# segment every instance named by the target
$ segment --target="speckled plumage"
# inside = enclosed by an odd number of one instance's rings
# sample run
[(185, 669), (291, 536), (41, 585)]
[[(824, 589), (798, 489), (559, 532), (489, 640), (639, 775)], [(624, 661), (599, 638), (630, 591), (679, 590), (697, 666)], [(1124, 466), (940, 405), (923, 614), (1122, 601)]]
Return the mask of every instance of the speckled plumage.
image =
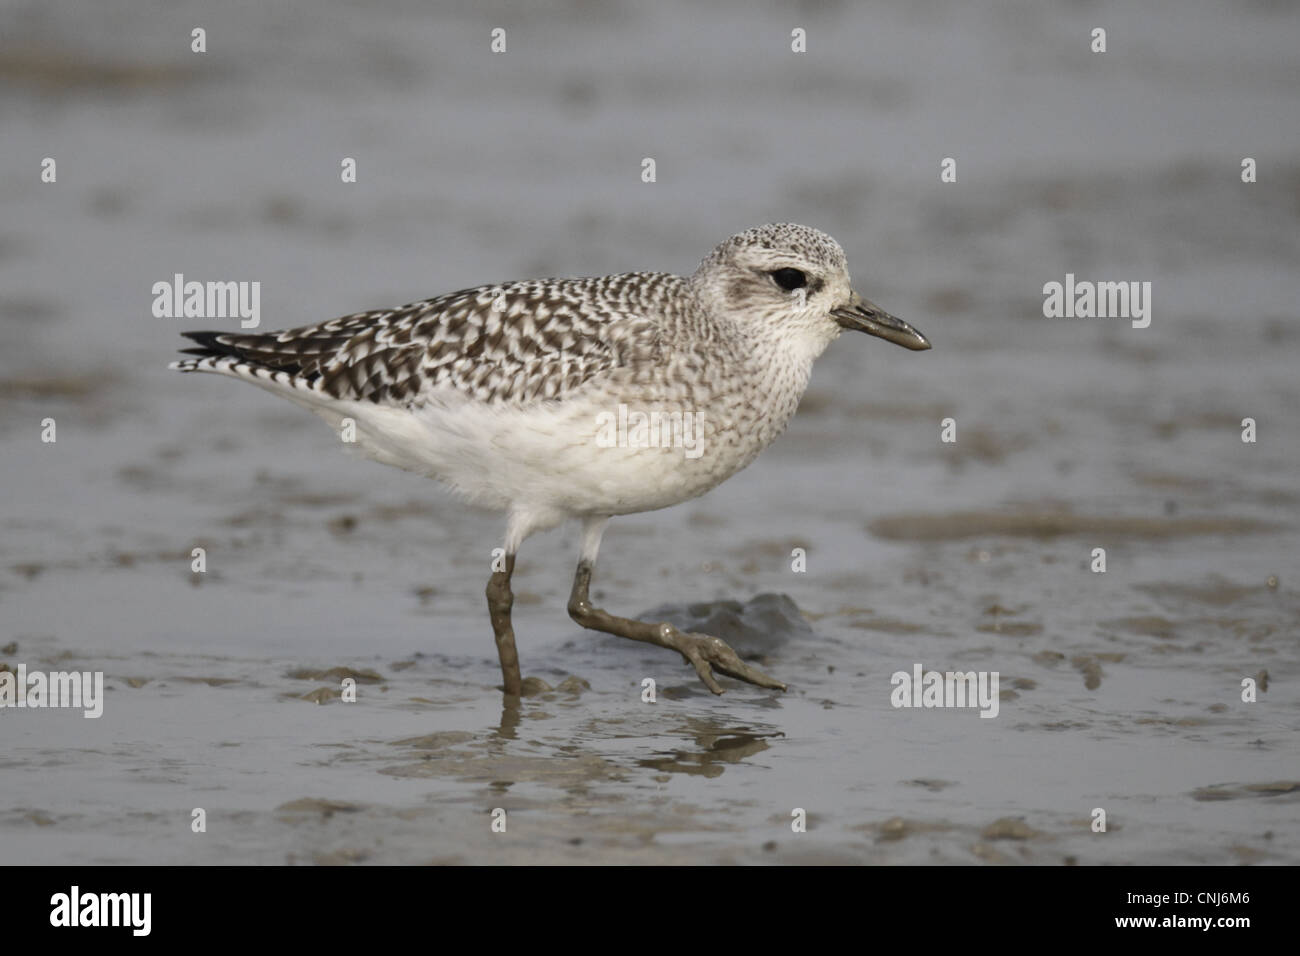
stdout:
[(244, 374), (283, 373), (276, 381), (290, 387), (310, 390), (328, 398), (417, 408), (449, 388), (475, 401), (524, 407), (535, 402), (562, 398), (602, 371), (655, 361), (659, 344), (658, 324), (639, 318), (633, 310), (653, 313), (673, 309), (674, 277), (642, 273), (594, 278), (531, 280), (466, 289), (388, 310), (362, 312), (306, 327), (259, 335), (198, 333), (203, 348), (189, 350), (207, 357), (175, 366), (183, 371), (237, 371)]
[[(929, 347), (920, 334), (862, 300), (851, 290), (844, 252), (832, 238), (807, 227), (781, 223), (752, 229), (720, 243), (689, 278), (654, 272), (525, 281), (467, 289), (391, 310), (362, 312), (310, 326), (263, 334), (186, 332), (197, 346), (172, 368), (240, 377), (308, 407), (336, 426), (355, 422), (357, 446), (371, 458), (439, 479), (477, 505), (508, 512), (506, 551), (512, 556), (525, 537), (574, 516), (585, 520), (583, 559), (593, 561), (607, 517), (662, 508), (704, 493), (750, 463), (784, 428), (805, 390), (814, 360), (846, 325), (916, 348)], [(611, 445), (607, 423), (625, 410), (690, 422), (700, 454), (685, 454), (686, 443), (638, 444), (630, 432)], [(794, 274), (800, 287), (785, 287)]]
[[(359, 446), (382, 461), (442, 479), (479, 505), (507, 510), (523, 504), (544, 528), (568, 513), (624, 513), (665, 506), (704, 492), (747, 464), (785, 427), (806, 385), (812, 359), (839, 330), (829, 322), (803, 343), (810, 322), (777, 287), (749, 290), (752, 275), (727, 268), (739, 250), (843, 273), (844, 257), (834, 240), (806, 227), (783, 225), (752, 230), (723, 242), (689, 279), (658, 272), (526, 281), (462, 290), (395, 309), (359, 313), (309, 326), (264, 334), (192, 333), (197, 357), (173, 364), (177, 370), (215, 372), (249, 380), (311, 408), (336, 424), (349, 416), (357, 422)], [(620, 403), (639, 411), (693, 412), (707, 450), (698, 460), (687, 459), (678, 448), (593, 448), (599, 412), (616, 413)], [(475, 420), (484, 445), (516, 460), (508, 464), (464, 447), (464, 427), (447, 427), (448, 416)], [(400, 428), (409, 448), (391, 447), (394, 414), (425, 424), (425, 437)], [(550, 489), (545, 475), (526, 476), (536, 468), (566, 475), (562, 488)], [(587, 450), (593, 466), (587, 475), (575, 459), (575, 449)], [(484, 470), (478, 478), (457, 465), (465, 460)], [(521, 432), (512, 442), (504, 432), (512, 427)]]

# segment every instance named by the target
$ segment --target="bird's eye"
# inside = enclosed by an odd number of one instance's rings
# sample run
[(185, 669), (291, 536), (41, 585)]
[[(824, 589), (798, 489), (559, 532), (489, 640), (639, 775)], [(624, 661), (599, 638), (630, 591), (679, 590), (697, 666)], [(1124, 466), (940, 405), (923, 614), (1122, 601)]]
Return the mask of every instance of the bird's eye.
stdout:
[(800, 270), (793, 268), (780, 268), (769, 273), (773, 279), (782, 289), (789, 291), (804, 287), (807, 283), (807, 276)]

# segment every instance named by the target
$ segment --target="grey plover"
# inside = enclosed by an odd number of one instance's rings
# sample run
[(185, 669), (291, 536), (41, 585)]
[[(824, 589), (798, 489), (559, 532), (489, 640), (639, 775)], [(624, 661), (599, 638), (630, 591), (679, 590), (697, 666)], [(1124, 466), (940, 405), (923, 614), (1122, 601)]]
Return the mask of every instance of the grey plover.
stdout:
[(492, 573), (485, 593), (507, 694), (520, 695), (522, 683), (511, 619), (511, 579), (519, 546), (528, 536), (574, 517), (582, 520), (581, 550), (567, 611), (581, 626), (678, 651), (714, 694), (724, 692), (713, 671), (773, 690), (786, 686), (749, 665), (719, 638), (609, 614), (591, 604), (587, 593), (602, 534), (612, 516), (660, 509), (699, 496), (748, 465), (786, 427), (809, 381), (813, 362), (844, 329), (859, 330), (916, 351), (931, 347), (924, 335), (853, 292), (844, 252), (836, 241), (815, 228), (777, 223), (739, 233), (716, 247), (690, 277), (644, 272), (599, 277), (528, 280), (462, 290), (394, 309), (358, 313), (309, 326), (263, 334), (207, 331), (183, 333), (198, 346), (181, 350), (193, 356), (169, 366), (182, 372), (217, 372), (254, 383), (316, 412), (338, 429), (351, 422), (359, 449), (373, 459), (440, 480), (473, 504), (507, 513), (503, 561)]

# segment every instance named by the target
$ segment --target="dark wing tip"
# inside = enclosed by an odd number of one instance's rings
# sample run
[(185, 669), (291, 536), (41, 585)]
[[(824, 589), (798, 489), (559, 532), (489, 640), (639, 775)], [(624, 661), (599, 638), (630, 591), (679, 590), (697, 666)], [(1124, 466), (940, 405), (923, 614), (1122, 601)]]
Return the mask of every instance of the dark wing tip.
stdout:
[(191, 348), (181, 349), (182, 354), (192, 354), (207, 357), (232, 356), (239, 357), (241, 352), (235, 347), (218, 340), (224, 333), (209, 331), (191, 331), (179, 333), (184, 337), (189, 339), (198, 344), (200, 348)]

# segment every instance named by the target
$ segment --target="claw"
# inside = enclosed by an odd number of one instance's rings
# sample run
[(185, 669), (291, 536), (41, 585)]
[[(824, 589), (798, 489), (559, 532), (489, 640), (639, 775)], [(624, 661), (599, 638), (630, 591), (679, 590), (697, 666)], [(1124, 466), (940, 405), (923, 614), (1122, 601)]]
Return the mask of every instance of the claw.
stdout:
[(713, 675), (713, 669), (730, 677), (763, 687), (783, 691), (787, 689), (785, 684), (770, 677), (759, 670), (743, 662), (732, 648), (719, 638), (704, 634), (679, 632), (681, 645), (679, 649), (685, 659), (693, 665), (704, 684), (715, 694), (725, 693)]

